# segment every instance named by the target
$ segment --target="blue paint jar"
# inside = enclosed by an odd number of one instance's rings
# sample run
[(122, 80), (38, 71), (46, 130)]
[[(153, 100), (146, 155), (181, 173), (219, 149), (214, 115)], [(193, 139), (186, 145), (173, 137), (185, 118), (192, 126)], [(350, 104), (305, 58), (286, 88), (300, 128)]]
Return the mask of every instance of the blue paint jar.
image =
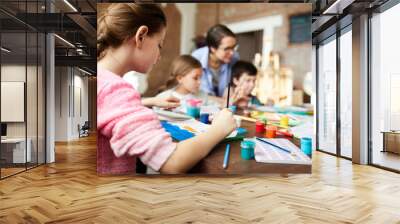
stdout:
[(247, 160), (253, 159), (254, 157), (254, 149), (255, 145), (254, 141), (248, 140), (246, 140), (241, 142), (241, 155), (242, 159)]
[(207, 113), (203, 113), (201, 114), (200, 115), (200, 122), (207, 124), (209, 123), (209, 114)]
[(232, 105), (230, 106), (229, 107), (229, 111), (230, 109), (232, 113), (235, 113), (237, 108), (237, 106), (236, 105)]
[(190, 116), (194, 118), (199, 118), (200, 114), (200, 106), (202, 101), (198, 99), (188, 99), (186, 102), (187, 106), (186, 109), (186, 113)]
[(311, 157), (312, 153), (312, 139), (307, 137), (303, 137), (302, 139), (301, 137), (301, 149), (303, 153), (310, 157)]
[(194, 118), (198, 118), (200, 115), (200, 108), (198, 107), (187, 106), (187, 114), (192, 117)]

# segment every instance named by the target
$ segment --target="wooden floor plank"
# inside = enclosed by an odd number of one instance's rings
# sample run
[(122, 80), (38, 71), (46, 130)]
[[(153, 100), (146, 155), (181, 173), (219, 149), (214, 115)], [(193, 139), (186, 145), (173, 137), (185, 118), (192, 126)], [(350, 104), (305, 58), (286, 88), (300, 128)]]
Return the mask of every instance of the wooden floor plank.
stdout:
[(96, 175), (96, 137), (92, 136), (68, 143), (57, 143), (56, 148), (56, 163), (42, 166), (0, 181), (0, 223), (180, 223), (400, 223), (400, 175), (369, 166), (355, 165), (349, 161), (318, 152), (313, 156), (313, 173), (283, 176), (279, 175), (226, 177), (145, 177), (123, 176), (101, 177)]

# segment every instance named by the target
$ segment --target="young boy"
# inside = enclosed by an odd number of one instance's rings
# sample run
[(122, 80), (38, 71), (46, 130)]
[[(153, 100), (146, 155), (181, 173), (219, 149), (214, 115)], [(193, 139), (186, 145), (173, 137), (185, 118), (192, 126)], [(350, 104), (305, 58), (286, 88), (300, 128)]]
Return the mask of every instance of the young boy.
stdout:
[[(251, 93), (255, 87), (256, 76), (257, 74), (257, 69), (252, 63), (245, 61), (240, 60), (233, 65), (232, 70), (232, 80), (230, 92), (229, 103), (231, 105), (235, 105), (240, 108), (245, 108), (251, 105), (262, 105), (262, 103), (258, 100), (256, 96), (251, 95)], [(225, 89), (224, 96), (225, 103), (227, 99), (227, 89)]]

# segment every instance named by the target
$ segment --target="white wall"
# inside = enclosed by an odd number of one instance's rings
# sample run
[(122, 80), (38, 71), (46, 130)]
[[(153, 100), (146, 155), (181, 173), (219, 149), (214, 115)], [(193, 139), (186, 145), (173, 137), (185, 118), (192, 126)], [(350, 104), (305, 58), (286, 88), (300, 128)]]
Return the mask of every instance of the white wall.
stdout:
[[(21, 81), (25, 82), (25, 75), (26, 73), (25, 68), (26, 70), (25, 64), (23, 65), (13, 64), (9, 64), (7, 65), (2, 65), (1, 68), (1, 81)], [(28, 68), (29, 70), (29, 65)]]
[[(81, 88), (81, 96), (82, 104), (82, 116), (80, 116), (80, 121), (83, 122), (88, 120), (88, 79), (89, 78), (78, 75), (75, 75), (75, 86)], [(82, 74), (81, 72), (80, 74)]]
[[(1, 81), (16, 81), (25, 82), (26, 69), (25, 65), (11, 64), (7, 64), (9, 65), (2, 65), (1, 68)], [(10, 137), (24, 137), (25, 135), (25, 126), (26, 126), (24, 122), (10, 122), (12, 123), (7, 123), (7, 136)], [(1, 108), (1, 110), (7, 110), (7, 108)]]
[(232, 30), (235, 34), (244, 33), (254, 31), (263, 30), (263, 40), (262, 47), (263, 45), (262, 54), (262, 64), (261, 66), (264, 70), (268, 65), (270, 52), (273, 50), (273, 46), (274, 40), (273, 41), (274, 33), (274, 29), (277, 27), (282, 26), (283, 22), (283, 15), (274, 15), (260, 18), (227, 24), (227, 27)]
[[(23, 118), (26, 111), (26, 121), (22, 118), (22, 122), (7, 122), (7, 137), (14, 138), (24, 138), (26, 134), (31, 144), (29, 147), (31, 149), (32, 161), (36, 161), (37, 152), (38, 154), (39, 163), (44, 163), (44, 153), (45, 147), (44, 136), (45, 132), (44, 127), (45, 123), (44, 116), (44, 102), (45, 98), (44, 91), (45, 93), (43, 80), (44, 76), (41, 66), (37, 67), (31, 65), (25, 66), (25, 64), (4, 64), (1, 66), (2, 82), (22, 82), (26, 83), (26, 107), (25, 104), (24, 96), (22, 96), (23, 103), (19, 109), (9, 107), (1, 107), (2, 112), (13, 113), (18, 113), (14, 110), (19, 110)], [(7, 96), (4, 92), (5, 89), (2, 89), (2, 98)], [(20, 94), (24, 94), (24, 89), (18, 90)], [(26, 77), (28, 81), (25, 81)]]
[(69, 127), (68, 123), (69, 111), (68, 112), (69, 106), (69, 101), (68, 103), (69, 98), (68, 94), (69, 90), (69, 67), (56, 67), (55, 70), (55, 109), (55, 141), (68, 141), (68, 127)]
[[(2, 65), (1, 68), (1, 80), (4, 81), (18, 81), (25, 82), (25, 76), (26, 72), (25, 69), (26, 69), (25, 65), (11, 64), (7, 64), (9, 65)], [(10, 137), (25, 137), (25, 129), (26, 125), (25, 122), (7, 122), (7, 136)], [(1, 108), (1, 110), (7, 110), (7, 108)]]
[[(56, 92), (55, 83), (55, 42), (53, 34), (50, 33), (46, 35), (46, 78), (45, 76), (46, 82), (46, 163), (50, 163), (55, 162), (55, 129), (56, 131), (55, 122), (55, 90)], [(53, 11), (52, 3), (51, 5), (49, 1), (45, 5)]]
[(176, 5), (181, 14), (182, 18), (181, 29), (181, 44), (180, 48), (181, 50), (180, 54), (190, 54), (193, 46), (194, 46), (193, 43), (192, 38), (194, 38), (195, 32), (195, 20), (197, 8), (197, 3), (193, 3), (189, 4), (185, 3), (177, 3)]
[[(78, 124), (83, 125), (88, 119), (88, 78), (82, 76), (83, 74), (77, 69), (69, 67), (56, 67), (56, 89), (55, 98), (56, 132), (55, 141), (67, 141), (79, 138), (78, 128)], [(80, 104), (81, 106), (82, 113), (80, 113), (79, 108)]]
[(1, 106), (2, 110), (1, 111), (1, 122), (24, 122), (25, 119), (24, 116), (25, 88), (25, 82), (9, 82), (1, 81)]
[[(33, 69), (32, 65), (27, 68), (25, 67), (25, 63), (24, 65), (12, 64), (8, 64), (6, 65), (2, 65), (1, 68), (1, 81), (13, 81), (24, 82), (26, 83), (25, 77), (26, 73), (26, 68), (29, 71)], [(7, 136), (10, 137), (25, 137), (25, 126), (26, 126), (25, 122), (7, 122)], [(6, 110), (9, 108), (1, 108), (1, 110)]]
[[(87, 77), (83, 77), (81, 72), (75, 69), (74, 72), (74, 80), (73, 84), (74, 86), (74, 90), (72, 94), (75, 94), (71, 97), (74, 99), (73, 105), (74, 103), (74, 107), (73, 109), (75, 113), (72, 113), (73, 118), (72, 121), (72, 127), (71, 134), (73, 138), (77, 138), (79, 137), (78, 128), (78, 123), (81, 127), (83, 125), (85, 121), (88, 121), (88, 79)], [(81, 109), (81, 114), (79, 110), (79, 109)], [(80, 89), (80, 94), (79, 92)]]

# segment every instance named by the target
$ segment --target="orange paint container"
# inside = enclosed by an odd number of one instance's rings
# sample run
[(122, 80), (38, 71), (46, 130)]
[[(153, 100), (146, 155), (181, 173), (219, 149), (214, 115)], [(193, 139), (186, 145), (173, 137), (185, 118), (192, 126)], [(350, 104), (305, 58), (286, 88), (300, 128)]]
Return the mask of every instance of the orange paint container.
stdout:
[(277, 127), (275, 126), (268, 125), (266, 128), (266, 132), (265, 137), (268, 138), (274, 138), (276, 137)]

